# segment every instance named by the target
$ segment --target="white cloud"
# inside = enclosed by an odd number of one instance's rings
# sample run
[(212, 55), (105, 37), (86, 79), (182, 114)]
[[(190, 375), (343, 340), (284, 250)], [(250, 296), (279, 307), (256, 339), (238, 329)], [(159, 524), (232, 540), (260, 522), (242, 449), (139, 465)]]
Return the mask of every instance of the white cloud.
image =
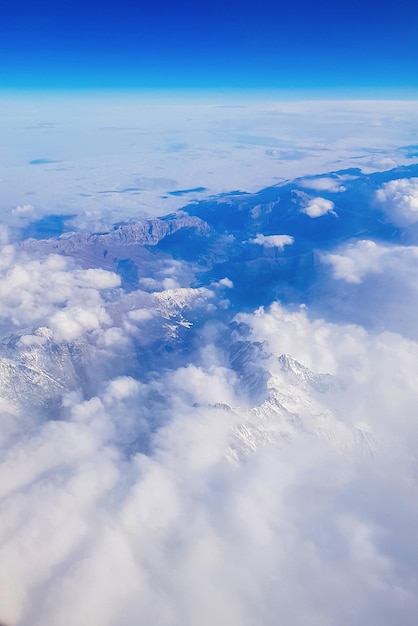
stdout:
[(418, 246), (403, 246), (379, 243), (368, 240), (361, 240), (341, 246), (330, 253), (323, 253), (320, 257), (324, 269), (318, 271), (317, 279), (314, 288), (316, 305), (329, 319), (333, 319), (357, 322), (374, 331), (390, 330), (411, 338), (418, 339), (418, 325), (415, 311), (418, 304), (418, 287), (416, 279), (416, 269), (418, 261)]
[(33, 216), (35, 211), (33, 206), (29, 204), (26, 204), (22, 205), (17, 205), (13, 210), (12, 208), (12, 213), (21, 216), (27, 216), (31, 217)]
[(255, 238), (248, 242), (267, 247), (275, 247), (281, 250), (286, 246), (294, 243), (294, 237), (287, 235), (269, 235), (257, 234)]
[(123, 376), (125, 377), (120, 377), (111, 381), (109, 384), (107, 392), (109, 397), (112, 398), (122, 399), (130, 397), (135, 394), (138, 390), (140, 386), (138, 382), (131, 377)]
[(379, 246), (374, 242), (369, 240), (361, 240), (344, 248), (344, 252), (339, 254), (331, 253), (323, 255), (323, 262), (332, 266), (334, 277), (352, 283), (358, 283), (362, 282), (363, 278), (370, 273), (380, 273), (383, 271), (382, 258), (386, 254), (390, 253), (388, 248), (383, 248)]
[(120, 285), (120, 279), (116, 274), (100, 269), (77, 269), (70, 260), (53, 254), (42, 260), (33, 260), (22, 254), (17, 255), (13, 246), (5, 246), (2, 251), (2, 267), (0, 267), (0, 296), (2, 300), (0, 319), (9, 320), (16, 326), (34, 325), (51, 326), (54, 330), (58, 341), (75, 339), (85, 332), (109, 325), (111, 321), (103, 306), (104, 302), (101, 292), (108, 289), (114, 289)]
[(153, 311), (149, 309), (134, 309), (128, 312), (128, 318), (133, 321), (136, 322), (141, 322), (148, 321), (153, 318)]
[(312, 218), (320, 217), (324, 215), (329, 212), (333, 212), (334, 207), (334, 203), (332, 201), (319, 197), (310, 199), (304, 208), (300, 211)]
[(317, 191), (325, 191), (335, 193), (340, 193), (346, 191), (346, 187), (341, 184), (340, 178), (322, 177), (315, 178), (311, 178), (301, 179), (298, 183), (305, 188), (311, 189)]
[(99, 305), (94, 306), (90, 305), (89, 308), (79, 306), (67, 307), (64, 311), (59, 311), (52, 316), (49, 321), (50, 326), (53, 331), (55, 339), (59, 342), (64, 341), (71, 342), (87, 333), (91, 331), (100, 329), (103, 326), (110, 326), (112, 322), (104, 307)]
[[(393, 246), (381, 245), (369, 240), (361, 240), (343, 247), (339, 253), (324, 254), (322, 258), (323, 262), (332, 266), (334, 278), (344, 280), (350, 283), (361, 283), (365, 277), (371, 274), (392, 274), (399, 279), (404, 279), (406, 273), (412, 278), (411, 273), (418, 259), (418, 247), (412, 246)], [(415, 280), (410, 281), (414, 284)]]
[(225, 287), (229, 289), (232, 289), (234, 285), (233, 286), (233, 282), (228, 278), (226, 277), (222, 279), (220, 279), (218, 284)]
[(237, 321), (249, 324), (252, 331), (251, 337), (257, 341), (267, 341), (270, 348), (275, 355), (289, 354), (305, 365), (316, 371), (340, 375), (340, 364), (348, 365), (353, 358), (358, 358), (365, 350), (360, 346), (365, 345), (367, 335), (361, 327), (348, 325), (342, 328), (337, 325), (328, 324), (322, 319), (310, 320), (306, 307), (302, 306), (296, 313), (289, 310), (275, 302), (267, 310), (260, 308), (253, 314), (237, 314)]
[[(361, 328), (311, 319), (306, 308), (294, 313), (277, 304), (253, 314), (241, 314), (237, 319), (249, 326), (252, 339), (265, 342), (268, 367), (279, 373), (277, 357), (286, 351), (317, 371), (330, 371), (343, 378), (346, 386), (336, 394), (319, 392), (309, 398), (304, 386), (291, 389), (307, 406), (305, 419), (317, 420), (322, 416), (309, 414), (309, 406), (320, 407), (336, 429), (324, 437), (312, 436), (289, 410), (286, 415), (299, 433), (272, 445), (254, 446), (252, 454), (240, 466), (228, 464), (225, 454), (234, 426), (246, 423), (247, 408), (242, 407), (235, 374), (223, 366), (194, 365), (168, 372), (148, 387), (129, 377), (115, 377), (98, 395), (86, 401), (69, 397), (60, 420), (33, 426), (4, 454), (0, 474), (0, 572), (1, 618), (7, 623), (80, 626), (148, 623), (160, 626), (230, 624), (234, 626), (297, 624), (344, 624), (372, 621), (391, 626), (396, 619), (413, 626), (418, 608), (414, 585), (418, 554), (411, 539), (418, 515), (415, 480), (416, 390), (411, 372), (418, 366), (418, 344), (388, 333), (372, 337)], [(334, 445), (333, 436), (343, 437), (347, 431), (372, 433), (377, 445), (374, 454), (355, 454)], [(143, 433), (147, 411), (157, 419), (158, 429), (149, 452), (125, 455), (122, 447)], [(284, 376), (279, 393), (287, 394), (289, 384)], [(279, 416), (269, 418), (270, 427)], [(229, 409), (215, 402), (229, 403)]]
[(378, 204), (382, 209), (390, 222), (397, 226), (405, 227), (418, 222), (418, 178), (412, 178), (408, 179), (401, 179), (393, 180), (383, 184), (381, 188), (376, 192), (376, 199)]

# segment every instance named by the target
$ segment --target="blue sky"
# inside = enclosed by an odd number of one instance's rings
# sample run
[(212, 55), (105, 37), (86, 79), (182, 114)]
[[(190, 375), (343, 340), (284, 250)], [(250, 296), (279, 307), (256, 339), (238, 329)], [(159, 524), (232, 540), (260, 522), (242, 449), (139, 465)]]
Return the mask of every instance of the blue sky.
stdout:
[(0, 30), (0, 88), (135, 88), (148, 87), (247, 88), (414, 88), (417, 82), (418, 40), (416, 36), (418, 21), (418, 7), (406, 0), (395, 3), (349, 0), (343, 3), (326, 0), (283, 3), (268, 2), (208, 1), (193, 2), (188, 0), (148, 2), (128, 0), (124, 2), (64, 0), (58, 3), (52, 0), (3, 2)]

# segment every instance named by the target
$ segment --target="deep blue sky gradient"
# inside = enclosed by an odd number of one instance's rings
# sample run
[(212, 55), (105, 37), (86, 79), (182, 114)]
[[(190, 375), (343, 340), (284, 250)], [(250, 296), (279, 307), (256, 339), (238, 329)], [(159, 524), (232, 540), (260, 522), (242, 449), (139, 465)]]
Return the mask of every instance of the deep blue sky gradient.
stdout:
[(340, 1), (323, 0), (282, 3), (263, 0), (249, 2), (234, 0), (186, 0), (146, 2), (142, 0), (119, 2), (88, 0), (3, 0), (1, 7), (0, 36), (0, 88), (89, 87), (115, 88), (168, 87), (248, 87), (252, 88), (413, 87), (418, 86), (418, 4), (408, 0), (400, 0), (396, 3), (354, 0)]

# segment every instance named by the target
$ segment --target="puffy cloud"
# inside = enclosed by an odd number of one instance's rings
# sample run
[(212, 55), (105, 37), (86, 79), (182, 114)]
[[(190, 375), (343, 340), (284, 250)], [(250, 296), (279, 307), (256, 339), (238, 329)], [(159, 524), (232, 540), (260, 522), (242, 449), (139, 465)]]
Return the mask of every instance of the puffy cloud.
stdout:
[(378, 243), (368, 240), (362, 240), (341, 246), (331, 253), (324, 253), (320, 256), (324, 269), (319, 269), (316, 283), (313, 290), (317, 308), (321, 310), (323, 315), (339, 320), (354, 321), (376, 331), (391, 330), (412, 338), (418, 339), (418, 323), (414, 312), (418, 301), (418, 288), (416, 280), (416, 268), (418, 260), (418, 246), (403, 246)]
[(255, 341), (266, 342), (273, 354), (278, 356), (282, 354), (289, 354), (302, 363), (315, 371), (326, 372), (337, 375), (341, 374), (340, 369), (341, 363), (348, 366), (352, 363), (352, 359), (364, 353), (367, 334), (360, 326), (348, 325), (341, 327), (337, 324), (328, 324), (322, 319), (310, 319), (306, 308), (303, 304), (298, 311), (290, 311), (275, 302), (267, 310), (260, 308), (253, 314), (238, 314), (236, 320), (248, 324), (251, 329), (251, 338)]
[[(287, 393), (307, 407), (302, 420), (289, 410), (270, 414), (267, 422), (249, 410), (261, 436), (282, 418), (293, 424), (296, 434), (265, 445), (253, 444), (251, 454), (237, 465), (227, 461), (226, 451), (237, 426), (249, 437), (248, 408), (243, 406), (236, 374), (222, 364), (222, 352), (207, 343), (202, 364), (177, 368), (146, 385), (126, 376), (112, 378), (96, 396), (86, 400), (67, 395), (60, 420), (34, 425), (5, 452), (0, 470), (1, 617), (6, 623), (36, 626), (47, 623), (89, 626), (99, 620), (105, 625), (151, 623), (161, 626), (225, 623), (237, 625), (291, 623), (351, 624), (372, 621), (388, 626), (396, 619), (413, 626), (418, 608), (414, 586), (418, 554), (411, 539), (418, 516), (415, 480), (416, 388), (410, 374), (418, 365), (418, 344), (388, 333), (374, 336), (357, 326), (333, 324), (311, 318), (307, 309), (292, 312), (277, 304), (252, 314), (240, 314), (236, 320), (248, 328), (251, 340), (263, 342), (268, 357), (259, 363), (281, 378), (276, 397), (285, 405)], [(309, 372), (302, 381), (280, 369), (279, 355), (286, 351), (317, 372), (329, 371), (345, 382), (335, 391), (310, 391)], [(343, 447), (350, 428), (359, 437), (373, 436), (376, 445), (368, 455)], [(137, 445), (150, 425), (153, 414), (155, 431), (146, 454)], [(309, 424), (322, 419), (324, 437), (311, 434)], [(335, 447), (334, 437), (340, 438), (342, 446)]]
[(334, 207), (334, 203), (332, 201), (319, 197), (309, 200), (305, 207), (302, 208), (301, 212), (307, 215), (312, 218), (316, 218), (324, 215), (329, 212), (333, 212)]
[(49, 322), (55, 338), (58, 342), (65, 341), (71, 342), (80, 337), (85, 333), (99, 329), (103, 326), (109, 326), (112, 322), (111, 318), (106, 312), (103, 306), (98, 305), (87, 308), (78, 306), (68, 307), (64, 310), (56, 313), (50, 318)]
[[(55, 421), (41, 421), (30, 414), (20, 419), (14, 406), (15, 435), (2, 451), (4, 461), (0, 470), (0, 569), (1, 617), (6, 623), (36, 626), (46, 623), (87, 626), (100, 620), (104, 625), (151, 623), (161, 626), (224, 623), (235, 625), (294, 623), (308, 626), (311, 622), (352, 624), (358, 619), (390, 625), (395, 617), (412, 626), (418, 606), (412, 583), (418, 555), (410, 546), (407, 529), (418, 517), (413, 477), (417, 469), (411, 446), (416, 439), (414, 372), (418, 363), (418, 344), (388, 333), (373, 337), (359, 326), (332, 324), (311, 317), (306, 307), (292, 312), (277, 304), (252, 314), (240, 314), (235, 321), (248, 328), (250, 340), (264, 344), (264, 355), (257, 364), (271, 373), (267, 400), (253, 409), (243, 400), (245, 383), (224, 358), (228, 345), (216, 347), (216, 328), (202, 330), (200, 352), (194, 363), (160, 372), (147, 383), (114, 372), (106, 384), (101, 380), (90, 397), (82, 398), (78, 392), (65, 393)], [(118, 285), (114, 275), (81, 270), (51, 256), (42, 262), (19, 258), (9, 269), (23, 290), (31, 292), (37, 317), (48, 320), (58, 340), (81, 336), (110, 323), (100, 290)], [(383, 248), (375, 262), (376, 246), (350, 247), (353, 267), (341, 272), (341, 278), (361, 278), (390, 261), (390, 249), (401, 262), (407, 251)], [(157, 314), (140, 305), (141, 298), (158, 296), (131, 294), (126, 299), (126, 318), (141, 325), (153, 322)], [(160, 306), (168, 307), (181, 300), (186, 307), (197, 298), (214, 297), (208, 290), (181, 290), (158, 294)], [(342, 380), (334, 391), (310, 390), (316, 372), (328, 372)], [(289, 353), (312, 370), (284, 371), (277, 356)], [(228, 451), (238, 434), (247, 443), (239, 464), (228, 461)], [(109, 327), (101, 334), (105, 346), (118, 342), (120, 328)], [(21, 339), (27, 348), (46, 345), (47, 337), (33, 334)], [(2, 283), (11, 315), (10, 294)], [(2, 420), (3, 435), (11, 421)], [(370, 437), (374, 446), (361, 446)], [(40, 307), (42, 286), (45, 309)], [(61, 284), (61, 293), (49, 293)], [(22, 314), (21, 324), (31, 319)]]
[[(321, 258), (322, 262), (332, 267), (333, 275), (335, 279), (354, 284), (359, 284), (372, 277), (381, 274), (389, 289), (391, 282), (396, 279), (398, 285), (393, 285), (392, 295), (396, 287), (403, 286), (414, 291), (416, 287), (415, 274), (415, 269), (418, 258), (418, 246), (410, 246), (382, 245), (370, 240), (360, 240), (340, 248), (338, 252), (323, 254)], [(372, 285), (376, 286), (376, 280)]]
[(287, 235), (269, 235), (257, 234), (255, 238), (249, 241), (254, 244), (261, 245), (267, 247), (275, 247), (281, 250), (286, 246), (294, 243), (294, 237)]
[(383, 210), (390, 222), (399, 227), (405, 227), (414, 224), (418, 222), (418, 178), (412, 178), (408, 179), (396, 179), (383, 184), (381, 188), (376, 191), (376, 198), (378, 206)]
[(323, 261), (332, 266), (333, 272), (335, 278), (344, 280), (350, 283), (361, 283), (368, 274), (379, 274), (387, 272), (398, 274), (407, 271), (411, 263), (415, 265), (418, 258), (418, 247), (410, 246), (389, 246), (381, 245), (369, 240), (360, 240), (345, 247), (338, 253), (331, 253), (323, 255)]
[(218, 284), (225, 287), (229, 289), (233, 288), (233, 283), (229, 278), (225, 277), (226, 278), (221, 279)]
[(18, 254), (13, 246), (3, 246), (2, 263), (0, 270), (0, 296), (2, 300), (2, 308), (0, 316), (5, 324), (9, 319), (15, 326), (36, 325), (50, 326), (55, 331), (57, 341), (69, 341), (81, 336), (85, 332), (108, 325), (112, 322), (103, 307), (102, 291), (117, 288), (120, 284), (120, 279), (116, 274), (100, 269), (79, 269), (69, 260), (57, 255), (50, 255), (44, 259), (37, 260), (28, 258), (25, 254)]

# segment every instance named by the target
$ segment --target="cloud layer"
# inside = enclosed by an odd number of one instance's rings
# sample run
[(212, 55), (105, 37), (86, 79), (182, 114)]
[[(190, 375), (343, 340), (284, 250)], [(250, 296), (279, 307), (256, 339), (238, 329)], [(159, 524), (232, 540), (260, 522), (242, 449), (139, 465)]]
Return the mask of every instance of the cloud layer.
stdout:
[[(41, 243), (9, 244), (5, 227), (1, 230), (0, 455), (0, 622), (8, 626), (73, 626), (154, 624), (158, 626), (240, 626), (292, 624), (299, 626), (415, 625), (418, 606), (415, 586), (418, 556), (414, 540), (418, 516), (416, 439), (418, 344), (416, 268), (418, 247), (404, 244), (402, 227), (397, 241), (384, 240), (381, 220), (374, 205), (376, 186), (396, 203), (394, 190), (405, 186), (401, 179), (386, 183), (368, 181), (372, 197), (364, 223), (344, 198), (338, 202), (338, 219), (311, 220), (300, 214), (301, 203), (316, 218), (335, 209), (332, 201), (300, 192), (298, 205), (290, 188), (279, 200), (251, 207), (251, 199), (241, 196), (206, 207), (213, 224), (197, 232), (186, 227), (145, 245), (134, 238), (113, 248), (110, 230), (105, 249), (86, 250), (82, 236), (75, 255), (71, 237)], [(221, 222), (227, 210), (236, 213), (249, 230), (235, 235)], [(265, 305), (254, 309), (245, 298), (252, 290), (262, 290), (262, 280), (269, 284)], [(119, 259), (139, 269), (124, 289)], [(347, 232), (340, 227), (343, 214), (348, 220)], [(320, 222), (328, 223), (320, 239)], [(263, 235), (263, 231), (295, 234)]]
[[(310, 317), (306, 308), (291, 313), (277, 304), (253, 314), (240, 314), (236, 321), (245, 328), (249, 341), (263, 342), (265, 355), (258, 364), (270, 372), (270, 408), (276, 402), (267, 423), (254, 418), (260, 409), (243, 406), (236, 374), (222, 363), (224, 353), (209, 342), (203, 348), (213, 354), (205, 365), (180, 367), (146, 386), (130, 377), (114, 377), (94, 396), (84, 400), (70, 394), (64, 397), (59, 420), (30, 426), (4, 451), (0, 479), (2, 501), (0, 529), (3, 544), (0, 565), (2, 619), (8, 624), (89, 624), (99, 621), (109, 626), (121, 623), (192, 624), (276, 624), (278, 620), (306, 625), (375, 621), (388, 626), (396, 618), (413, 625), (418, 607), (413, 584), (417, 555), (410, 542), (418, 512), (415, 495), (416, 388), (410, 374), (418, 365), (418, 344), (390, 334), (371, 336), (359, 327), (333, 324)], [(146, 429), (150, 412), (158, 426), (147, 455), (131, 446)], [(245, 443), (238, 465), (228, 460), (228, 446), (237, 446), (236, 432)], [(276, 358), (287, 351), (310, 370), (293, 364), (291, 369)], [(318, 372), (325, 371), (334, 376), (318, 385)], [(275, 431), (274, 446), (265, 433)]]
[(353, 101), (281, 100), (281, 96), (240, 92), (236, 94), (208, 93), (204, 100), (201, 93), (182, 95), (178, 93), (121, 95), (107, 93), (107, 97), (97, 98), (92, 94), (70, 93), (52, 98), (38, 94), (29, 99), (23, 94), (4, 95), (1, 106), (0, 127), (4, 142), (2, 159), (3, 183), (0, 207), (4, 221), (13, 226), (26, 225), (31, 216), (40, 219), (53, 211), (66, 215), (80, 228), (102, 231), (116, 222), (140, 216), (159, 215), (184, 207), (184, 196), (171, 194), (192, 189), (187, 198), (193, 201), (235, 189), (253, 192), (267, 185), (301, 176), (318, 191), (339, 192), (345, 185), (344, 179), (326, 175), (317, 181), (310, 177), (332, 170), (361, 167), (363, 171), (385, 170), (418, 161), (413, 152), (399, 149), (409, 145), (418, 128), (417, 110), (414, 101), (364, 100)]

